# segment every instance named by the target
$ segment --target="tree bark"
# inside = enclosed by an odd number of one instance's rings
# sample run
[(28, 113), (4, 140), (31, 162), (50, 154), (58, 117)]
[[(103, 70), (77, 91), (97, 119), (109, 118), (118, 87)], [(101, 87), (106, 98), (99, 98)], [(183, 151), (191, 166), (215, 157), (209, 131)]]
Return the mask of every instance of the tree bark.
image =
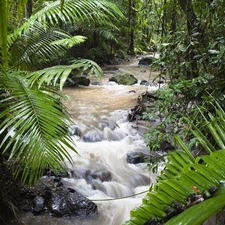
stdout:
[(178, 0), (180, 5), (182, 9), (185, 13), (187, 17), (187, 24), (188, 32), (190, 35), (192, 31), (195, 26), (197, 17), (194, 11), (192, 4), (192, 0)]
[(176, 25), (177, 23), (176, 18), (177, 14), (176, 7), (176, 0), (174, 0), (173, 3), (172, 17), (171, 28), (171, 32), (174, 33), (175, 33), (176, 29)]
[(194, 33), (192, 32), (199, 32), (199, 34), (200, 35), (196, 36), (201, 44), (206, 47), (207, 45), (208, 47), (208, 39), (207, 34), (205, 29), (203, 29), (202, 24), (199, 23), (201, 22), (197, 22), (197, 17), (193, 7), (192, 0), (178, 0), (179, 4), (186, 15), (187, 19), (187, 27), (189, 36), (190, 36)]
[(163, 2), (164, 7), (162, 19), (162, 28), (161, 37), (167, 36), (166, 35), (166, 23), (167, 25), (166, 20), (166, 16), (167, 12), (166, 11), (166, 7), (165, 7), (167, 2), (168, 1), (164, 0), (164, 4)]
[(191, 79), (199, 76), (197, 66), (197, 62), (195, 59), (195, 55), (200, 53), (195, 51), (197, 50), (195, 49), (206, 48), (208, 45), (208, 39), (206, 31), (202, 28), (202, 24), (201, 23), (197, 21), (197, 16), (195, 12), (193, 7), (192, 0), (178, 0), (180, 6), (186, 15), (187, 19), (187, 28), (188, 34), (187, 45), (191, 40), (192, 42), (192, 35), (195, 33), (199, 35), (195, 35), (195, 39), (196, 39), (198, 43), (194, 46), (189, 48), (187, 54), (186, 58), (190, 63), (190, 67), (188, 72), (187, 70), (187, 79)]
[(33, 6), (33, 2), (32, 1), (34, 0), (28, 0), (27, 2), (26, 9), (26, 13), (28, 15), (26, 15), (28, 19), (32, 14)]
[(128, 53), (133, 55), (135, 54), (134, 51), (134, 30), (133, 26), (132, 19), (135, 20), (135, 14), (133, 10), (132, 11), (132, 7), (134, 7), (134, 2), (131, 1), (133, 0), (129, 0), (128, 3), (128, 24), (130, 33), (129, 34), (129, 46)]

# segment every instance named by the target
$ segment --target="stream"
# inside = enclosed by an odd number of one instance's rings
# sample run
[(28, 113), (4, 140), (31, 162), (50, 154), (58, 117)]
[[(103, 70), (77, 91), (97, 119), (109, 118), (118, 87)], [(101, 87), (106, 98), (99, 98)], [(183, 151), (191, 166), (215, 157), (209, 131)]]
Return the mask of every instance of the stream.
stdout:
[[(142, 133), (133, 127), (136, 124), (128, 122), (127, 117), (129, 110), (135, 106), (138, 95), (146, 91), (153, 91), (158, 89), (158, 83), (152, 83), (148, 86), (140, 85), (140, 80), (152, 80), (157, 73), (156, 72), (150, 73), (150, 67), (139, 67), (138, 62), (140, 58), (136, 57), (122, 65), (115, 66), (120, 70), (111, 71), (104, 67), (104, 74), (100, 81), (101, 85), (91, 85), (87, 87), (67, 88), (63, 89), (63, 93), (69, 96), (63, 103), (67, 106), (76, 125), (77, 133), (72, 136), (75, 142), (77, 151), (80, 155), (71, 152), (74, 164), (67, 164), (70, 177), (63, 179), (64, 185), (74, 189), (97, 204), (98, 208), (98, 215), (93, 218), (85, 218), (85, 219), (73, 217), (63, 218), (59, 218), (47, 215), (34, 216), (32, 213), (23, 213), (22, 220), (25, 225), (116, 225), (120, 225), (130, 218), (130, 210), (140, 205), (146, 193), (142, 193), (148, 190), (150, 184), (155, 181), (156, 175), (149, 171), (144, 169), (145, 163), (131, 164), (127, 163), (127, 155), (129, 152), (140, 151), (149, 153), (149, 149), (145, 145)], [(138, 79), (139, 83), (131, 86), (119, 85), (108, 81), (110, 76), (119, 72), (127, 72), (132, 74)], [(94, 174), (101, 174), (104, 179), (92, 179)], [(97, 77), (90, 77), (91, 82), (95, 82)]]

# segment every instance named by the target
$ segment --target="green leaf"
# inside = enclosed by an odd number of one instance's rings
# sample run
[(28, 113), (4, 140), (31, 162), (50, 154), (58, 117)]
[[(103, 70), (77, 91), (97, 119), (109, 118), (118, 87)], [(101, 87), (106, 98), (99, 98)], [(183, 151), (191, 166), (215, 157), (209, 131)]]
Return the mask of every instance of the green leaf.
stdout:
[(194, 158), (194, 157), (190, 151), (185, 144), (178, 135), (175, 135), (174, 139), (176, 144), (176, 140), (178, 143), (185, 152), (189, 157), (188, 161), (189, 159), (190, 161), (189, 160), (189, 164), (191, 160), (193, 163), (195, 159)]
[(74, 46), (75, 45), (83, 43), (87, 38), (83, 36), (76, 35), (76, 36), (70, 38), (66, 38), (58, 40), (51, 42), (51, 45), (61, 45), (65, 47), (70, 48)]
[[(200, 225), (210, 217), (220, 210), (222, 208), (225, 206), (225, 189), (223, 185), (218, 192), (215, 196), (216, 197), (211, 198), (193, 206), (192, 206), (177, 216), (169, 220), (165, 225)], [(200, 212), (201, 213), (196, 213), (196, 212)]]
[(83, 59), (81, 60), (77, 60), (71, 65), (62, 65), (46, 68), (45, 69), (33, 72), (27, 75), (27, 79), (28, 79), (30, 85), (34, 85), (37, 81), (39, 88), (44, 84), (44, 83), (48, 85), (53, 84), (51, 85), (56, 85), (59, 80), (60, 84), (60, 89), (61, 91), (65, 82), (72, 70), (84, 71), (86, 70), (87, 71), (91, 70), (97, 77), (100, 77), (103, 73), (101, 68), (93, 61), (91, 60)]
[[(1, 100), (2, 107), (6, 109), (0, 113), (0, 119), (2, 122), (0, 125), (0, 134), (7, 130), (7, 134), (1, 142), (0, 147), (4, 148), (4, 152), (9, 152), (9, 161), (12, 157), (21, 166), (15, 167), (15, 174), (17, 177), (20, 173), (22, 181), (35, 182), (38, 177), (42, 175), (44, 170), (50, 167), (52, 170), (63, 169), (63, 161), (67, 160), (72, 164), (72, 159), (68, 151), (69, 149), (76, 152), (75, 145), (71, 137), (68, 135), (67, 126), (72, 123), (66, 112), (66, 108), (59, 102), (60, 95), (55, 92), (39, 89), (34, 85), (31, 89), (24, 76), (17, 73), (13, 74), (9, 74), (8, 79), (4, 79), (4, 85), (11, 93), (9, 96)], [(14, 134), (11, 138), (10, 136), (14, 131)]]

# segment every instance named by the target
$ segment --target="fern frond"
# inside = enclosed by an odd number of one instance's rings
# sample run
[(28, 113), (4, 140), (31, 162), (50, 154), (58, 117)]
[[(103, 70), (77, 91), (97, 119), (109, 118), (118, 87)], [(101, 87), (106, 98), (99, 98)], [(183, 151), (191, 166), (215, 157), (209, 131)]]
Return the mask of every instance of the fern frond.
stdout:
[(11, 49), (11, 68), (19, 68), (22, 70), (36, 67), (47, 60), (53, 60), (53, 59), (63, 55), (67, 52), (68, 48), (67, 46), (57, 43), (57, 41), (64, 40), (68, 40), (72, 37), (68, 34), (55, 28), (48, 27), (36, 21), (33, 26), (26, 31), (26, 33), (22, 34), (21, 38), (18, 38), (14, 44)]
[(124, 16), (116, 5), (107, 1), (91, 0), (75, 1), (69, 0), (65, 0), (63, 4), (63, 9), (61, 9), (61, 5), (59, 0), (46, 5), (47, 6), (33, 15), (21, 26), (12, 34), (8, 36), (8, 48), (10, 49), (16, 40), (28, 29), (34, 25), (36, 21), (47, 24), (46, 22), (50, 23), (54, 25), (60, 22), (66, 23), (70, 22), (71, 23), (75, 23), (81, 21), (91, 21), (97, 23), (107, 23), (112, 20), (118, 21), (120, 19), (124, 19)]
[[(156, 219), (161, 223), (170, 224), (177, 224), (173, 221), (179, 221), (175, 218), (170, 221), (170, 214), (174, 216), (182, 213), (178, 216), (180, 220), (178, 224), (194, 225), (193, 224), (199, 225), (212, 215), (212, 211), (210, 207), (213, 201), (213, 199), (218, 200), (217, 196), (219, 192), (212, 193), (212, 189), (218, 190), (223, 189), (223, 192), (221, 197), (225, 195), (225, 190), (223, 184), (222, 184), (225, 178), (225, 163), (223, 162), (225, 155), (225, 150), (220, 150), (222, 151), (212, 152), (211, 155), (198, 157), (192, 164), (186, 164), (181, 171), (169, 179), (161, 180), (152, 185), (151, 189), (143, 200), (143, 204), (139, 207), (131, 211), (131, 219), (124, 224), (129, 225), (143, 225), (145, 222)], [(196, 204), (200, 204), (195, 208), (200, 208), (203, 203), (204, 215), (199, 215), (198, 223), (195, 223), (192, 218), (196, 218), (196, 212), (193, 208)], [(214, 213), (225, 206), (225, 199), (221, 201), (215, 211), (213, 210)], [(175, 159), (179, 155), (178, 151), (173, 153)], [(137, 219), (141, 217), (146, 219), (144, 222)], [(193, 201), (192, 196), (196, 196)], [(185, 223), (181, 223), (180, 221), (185, 221)], [(190, 223), (186, 222), (190, 220)], [(183, 215), (188, 215), (187, 217)]]
[[(225, 206), (225, 190), (224, 186), (225, 174), (225, 149), (217, 150), (209, 141), (198, 127), (187, 120), (192, 126), (191, 132), (193, 133), (198, 141), (209, 154), (194, 158), (183, 141), (177, 136), (175, 138), (180, 145), (183, 151), (179, 151), (173, 152), (168, 155), (168, 161), (165, 165), (165, 167), (157, 178), (157, 183), (152, 185), (147, 195), (143, 200), (143, 204), (132, 211), (131, 212), (131, 219), (124, 224), (128, 225), (149, 224), (152, 222), (169, 225), (181, 224), (190, 225), (200, 225), (212, 215), (217, 212)], [(212, 136), (218, 147), (224, 147), (224, 138), (225, 128), (224, 124), (225, 114), (224, 110), (216, 103), (215, 111), (215, 115), (208, 113), (208, 119), (203, 113), (203, 117), (205, 121), (204, 127)], [(158, 212), (154, 212), (153, 208), (157, 208)], [(143, 222), (143, 217), (147, 220)], [(141, 221), (137, 219), (141, 217)], [(147, 207), (148, 211), (145, 210)]]
[(115, 35), (115, 32), (109, 28), (100, 27), (96, 27), (98, 28), (95, 28), (94, 32), (100, 37), (102, 37), (107, 40), (113, 41), (117, 43), (117, 39)]

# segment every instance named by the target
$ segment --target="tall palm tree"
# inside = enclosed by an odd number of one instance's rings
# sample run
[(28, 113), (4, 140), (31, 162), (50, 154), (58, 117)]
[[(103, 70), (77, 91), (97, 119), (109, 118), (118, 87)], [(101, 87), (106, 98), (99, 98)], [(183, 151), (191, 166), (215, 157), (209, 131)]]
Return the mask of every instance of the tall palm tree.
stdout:
[[(0, 139), (0, 162), (1, 166), (0, 171), (0, 175), (1, 185), (5, 183), (2, 179), (5, 165), (5, 157), (9, 161), (13, 162), (14, 175), (20, 177), (22, 181), (31, 183), (36, 181), (47, 167), (56, 170), (63, 167), (63, 161), (65, 158), (72, 163), (72, 159), (68, 152), (68, 149), (77, 152), (71, 139), (68, 135), (67, 128), (71, 121), (66, 109), (60, 101), (62, 97), (58, 92), (58, 88), (62, 89), (65, 81), (70, 73), (73, 69), (82, 70), (86, 70), (99, 76), (102, 72), (100, 67), (95, 62), (88, 60), (79, 60), (75, 61), (70, 65), (61, 65), (48, 68), (43, 67), (45, 60), (51, 59), (58, 54), (62, 55), (73, 45), (83, 42), (85, 38), (81, 36), (77, 36), (73, 37), (59, 29), (55, 29), (57, 23), (62, 23), (66, 22), (75, 23), (80, 20), (97, 21), (108, 23), (113, 20), (117, 20), (123, 16), (116, 6), (108, 1), (90, 0), (77, 1), (73, 0), (55, 1), (33, 15), (10, 33), (9, 28), (10, 0), (0, 0)], [(2, 210), (6, 206), (4, 189), (1, 186), (0, 195), (0, 204)], [(18, 1), (18, 14), (21, 15), (23, 4), (27, 1)], [(36, 68), (43, 68), (39, 70)]]

